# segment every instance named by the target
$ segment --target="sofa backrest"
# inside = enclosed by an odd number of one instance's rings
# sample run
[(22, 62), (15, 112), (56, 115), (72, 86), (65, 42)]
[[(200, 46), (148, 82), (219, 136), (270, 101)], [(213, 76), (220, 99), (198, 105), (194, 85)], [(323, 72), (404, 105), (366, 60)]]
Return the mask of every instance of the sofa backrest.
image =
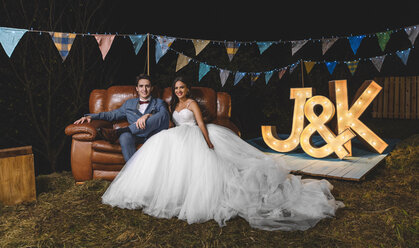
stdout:
[[(191, 95), (197, 102), (202, 112), (204, 121), (207, 122), (211, 122), (217, 118), (217, 94), (214, 90), (210, 88), (200, 87), (191, 87), (190, 91)], [(169, 106), (172, 96), (171, 87), (168, 87), (163, 90), (162, 98)]]

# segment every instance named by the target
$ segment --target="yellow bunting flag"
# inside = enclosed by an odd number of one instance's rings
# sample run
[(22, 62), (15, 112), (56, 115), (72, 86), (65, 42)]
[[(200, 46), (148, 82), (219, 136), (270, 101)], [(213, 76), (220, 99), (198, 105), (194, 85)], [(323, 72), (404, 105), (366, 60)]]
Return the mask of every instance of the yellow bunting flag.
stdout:
[(194, 45), (196, 54), (197, 55), (209, 44), (210, 40), (205, 40), (193, 39), (192, 41)]
[(176, 69), (176, 73), (178, 71), (188, 64), (191, 58), (188, 57), (182, 54), (179, 54), (177, 61)]
[(309, 74), (314, 66), (316, 62), (308, 61), (306, 62), (304, 62), (304, 63), (306, 70), (307, 74)]

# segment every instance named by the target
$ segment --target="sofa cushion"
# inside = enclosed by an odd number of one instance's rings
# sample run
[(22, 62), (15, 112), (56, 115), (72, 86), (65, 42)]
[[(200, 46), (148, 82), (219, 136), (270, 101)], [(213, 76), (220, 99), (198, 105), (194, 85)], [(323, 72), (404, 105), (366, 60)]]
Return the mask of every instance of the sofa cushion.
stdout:
[[(112, 144), (107, 141), (103, 140), (96, 140), (92, 142), (92, 147), (93, 151), (102, 152), (114, 153), (118, 154), (122, 154), (122, 152), (121, 147), (119, 143), (115, 144)], [(136, 147), (137, 151), (143, 144), (137, 144)]]

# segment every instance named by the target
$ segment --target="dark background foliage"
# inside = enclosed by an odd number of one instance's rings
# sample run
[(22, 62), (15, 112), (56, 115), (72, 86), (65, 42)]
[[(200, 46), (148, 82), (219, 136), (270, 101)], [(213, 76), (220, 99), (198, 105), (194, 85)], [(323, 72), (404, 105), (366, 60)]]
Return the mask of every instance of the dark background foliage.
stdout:
[[(395, 6), (382, 6), (367, 4), (352, 6), (348, 3), (339, 3), (323, 6), (319, 3), (290, 3), (277, 6), (265, 2), (237, 3), (198, 2), (194, 6), (177, 3), (132, 3), (128, 1), (87, 1), (83, 0), (65, 1), (42, 0), (26, 1), (3, 0), (0, 4), (0, 26), (57, 32), (139, 34), (147, 33), (187, 38), (236, 41), (261, 41), (288, 40), (369, 34), (419, 24), (419, 12), (412, 7), (413, 1)], [(129, 37), (117, 36), (103, 61), (94, 36), (78, 35), (66, 60), (63, 63), (48, 33), (29, 32), (24, 35), (10, 58), (0, 48), (0, 103), (1, 109), (0, 148), (28, 145), (32, 145), (34, 150), (36, 173), (41, 174), (70, 169), (69, 155), (71, 139), (64, 134), (64, 128), (88, 111), (88, 98), (91, 90), (116, 85), (133, 84), (137, 74), (146, 72), (146, 44), (136, 56)], [(252, 86), (248, 75), (238, 85), (233, 86), (234, 77), (230, 76), (222, 88), (217, 70), (212, 70), (198, 83), (198, 63), (191, 63), (175, 73), (177, 54), (170, 51), (156, 64), (154, 54), (154, 40), (150, 39), (150, 62), (152, 79), (161, 88), (168, 87), (175, 76), (182, 75), (193, 85), (208, 87), (229, 93), (232, 98), (232, 120), (240, 129), (244, 139), (260, 136), (260, 125), (269, 124), (278, 126), (280, 132), (290, 133), (293, 102), (289, 98), (289, 88), (301, 86), (302, 76), (300, 65), (291, 75), (287, 72), (280, 81), (276, 73), (266, 86), (263, 74)], [(347, 61), (359, 58), (367, 58), (409, 48), (411, 44), (403, 30), (393, 34), (383, 53), (378, 46), (377, 37), (364, 38), (355, 56), (345, 39), (341, 39), (322, 57), (321, 43), (308, 43), (292, 57), (290, 51), (290, 43), (274, 45), (261, 55), (255, 44), (242, 46), (230, 63), (223, 44), (210, 43), (197, 57), (191, 42), (179, 39), (173, 43), (172, 48), (198, 60), (234, 71), (265, 71), (286, 66), (302, 59)], [(328, 96), (328, 80), (347, 79), (350, 100), (363, 81), (376, 77), (418, 75), (419, 58), (417, 49), (412, 48), (406, 67), (395, 54), (386, 58), (381, 71), (377, 71), (370, 61), (361, 61), (356, 72), (352, 76), (345, 64), (338, 64), (333, 74), (329, 74), (324, 64), (317, 64), (309, 74), (304, 72), (304, 87), (314, 87), (317, 94)], [(405, 135), (418, 133), (417, 125), (412, 125), (417, 129), (408, 130)], [(380, 123), (376, 121), (373, 130), (380, 134)], [(371, 117), (369, 108), (362, 118), (368, 121)]]

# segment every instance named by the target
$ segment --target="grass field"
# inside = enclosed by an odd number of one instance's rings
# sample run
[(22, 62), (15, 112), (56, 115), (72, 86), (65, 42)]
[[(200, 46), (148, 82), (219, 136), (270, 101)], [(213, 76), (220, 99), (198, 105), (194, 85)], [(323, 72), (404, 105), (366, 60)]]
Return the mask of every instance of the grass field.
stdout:
[(322, 220), (315, 227), (303, 232), (263, 231), (250, 228), (247, 222), (238, 217), (228, 222), (226, 227), (220, 228), (215, 221), (189, 225), (185, 222), (175, 219), (158, 219), (144, 214), (139, 210), (125, 210), (101, 204), (100, 198), (110, 183), (102, 180), (91, 181), (81, 186), (75, 185), (70, 172), (41, 175), (36, 178), (37, 192), (37, 202), (12, 206), (0, 206), (0, 247), (418, 247), (418, 231), (419, 227), (418, 210), (418, 195), (419, 135), (414, 135), (399, 143), (389, 156), (361, 182), (353, 182), (329, 180), (335, 187), (333, 191), (334, 196), (345, 203), (346, 207), (338, 210), (335, 217)]

